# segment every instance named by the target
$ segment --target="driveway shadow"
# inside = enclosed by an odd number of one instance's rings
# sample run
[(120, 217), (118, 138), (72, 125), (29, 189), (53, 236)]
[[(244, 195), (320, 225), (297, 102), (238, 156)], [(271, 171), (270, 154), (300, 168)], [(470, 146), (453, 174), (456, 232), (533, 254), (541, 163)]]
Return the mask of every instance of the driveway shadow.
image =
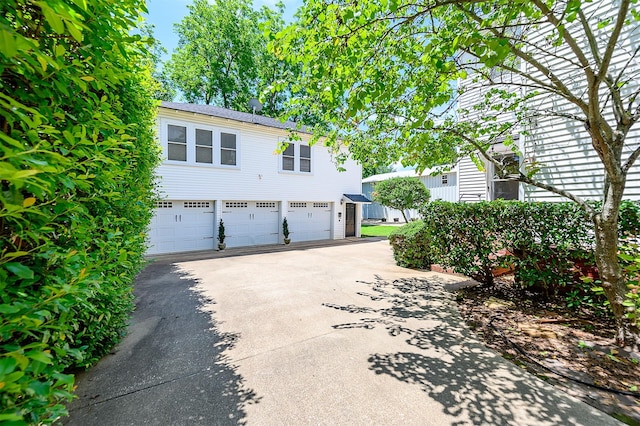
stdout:
[(565, 397), (534, 377), (512, 365), (473, 338), (460, 317), (452, 293), (445, 289), (449, 284), (435, 277), (386, 280), (377, 276), (373, 282), (361, 282), (368, 290), (357, 293), (364, 298), (361, 305), (340, 305), (325, 303), (324, 306), (358, 315), (357, 321), (333, 325), (335, 329), (363, 328), (368, 329), (384, 328), (389, 334), (403, 340), (398, 346), (406, 350), (396, 352), (372, 354), (368, 360), (369, 368), (377, 374), (390, 376), (404, 383), (420, 386), (428, 396), (442, 405), (444, 412), (456, 418), (454, 425), (523, 425), (564, 424), (597, 425), (620, 424), (614, 419), (583, 404)]
[(234, 345), (239, 336), (220, 332), (209, 311), (214, 301), (203, 298), (195, 289), (197, 282), (181, 273), (170, 262), (159, 262), (148, 265), (136, 279), (135, 290), (135, 310), (127, 335), (114, 351), (89, 370), (76, 376), (78, 399), (69, 405), (70, 417), (63, 422), (70, 425), (124, 425), (175, 424), (203, 425), (246, 424), (245, 405), (260, 402), (255, 393), (244, 386), (242, 378), (224, 353)]

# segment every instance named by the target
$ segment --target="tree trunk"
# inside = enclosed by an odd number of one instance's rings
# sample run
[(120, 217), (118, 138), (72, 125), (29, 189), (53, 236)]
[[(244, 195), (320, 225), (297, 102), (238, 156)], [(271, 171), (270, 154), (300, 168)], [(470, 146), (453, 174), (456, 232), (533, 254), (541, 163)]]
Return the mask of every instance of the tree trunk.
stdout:
[(400, 209), (401, 213), (403, 216), (405, 223), (408, 223), (409, 222), (407, 218), (403, 209)]
[(618, 220), (619, 208), (623, 189), (612, 184), (608, 191), (605, 191), (605, 198), (603, 202), (602, 211), (593, 217), (596, 242), (595, 257), (604, 292), (610, 304), (616, 323), (617, 329), (615, 341), (618, 346), (631, 348), (635, 350), (640, 349), (640, 329), (637, 325), (633, 325), (625, 315), (625, 307), (621, 304), (624, 302), (627, 291), (626, 280), (618, 259)]

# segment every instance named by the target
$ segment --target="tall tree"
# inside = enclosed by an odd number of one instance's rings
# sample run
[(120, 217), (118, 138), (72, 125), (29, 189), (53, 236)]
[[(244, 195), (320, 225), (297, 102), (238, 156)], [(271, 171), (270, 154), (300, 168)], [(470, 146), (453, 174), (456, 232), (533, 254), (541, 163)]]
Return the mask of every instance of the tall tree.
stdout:
[[(299, 21), (278, 36), (280, 51), (293, 62), (303, 63), (301, 78), (294, 89), (303, 94), (292, 107), (319, 115), (327, 125), (314, 127), (315, 134), (334, 146), (347, 143), (353, 156), (364, 161), (373, 158), (388, 164), (398, 160), (422, 169), (456, 161), (469, 156), (479, 163), (491, 162), (499, 175), (561, 195), (581, 205), (592, 217), (596, 239), (596, 258), (605, 291), (618, 325), (617, 344), (640, 347), (640, 328), (625, 313), (626, 283), (618, 261), (618, 216), (628, 174), (640, 155), (640, 138), (634, 128), (640, 118), (640, 89), (638, 68), (640, 21), (636, 0), (603, 0), (592, 2), (577, 0), (498, 0), (489, 2), (466, 0), (429, 0), (422, 2), (395, 0), (377, 2), (309, 0), (299, 12)], [(533, 122), (551, 118), (578, 123), (569, 149), (585, 152), (585, 158), (598, 162), (603, 178), (599, 206), (594, 206), (577, 193), (569, 191), (562, 180), (549, 181), (546, 174), (537, 173), (543, 165), (529, 161), (516, 170), (509, 169), (489, 152), (498, 140), (518, 153), (512, 134), (527, 136)], [(452, 104), (463, 91), (451, 83), (460, 80), (471, 81), (482, 95), (461, 116), (474, 115), (474, 120), (454, 120), (445, 105)]]
[(290, 84), (300, 67), (278, 58), (268, 51), (267, 44), (285, 25), (283, 17), (284, 5), (281, 1), (272, 9), (264, 6), (258, 11), (254, 10), (252, 0), (217, 0), (211, 3), (206, 0), (196, 0), (189, 7), (190, 13), (175, 28), (179, 36), (179, 45), (169, 61), (164, 65), (163, 72), (175, 88), (179, 89), (188, 102), (211, 104), (241, 111), (249, 111), (248, 102), (250, 98), (260, 98), (264, 105), (262, 115), (277, 116), (281, 111), (290, 91)]
[(193, 4), (188, 6), (190, 12), (175, 28), (179, 38), (179, 44), (171, 59), (165, 66), (171, 79), (184, 96), (188, 102), (220, 105), (226, 108), (246, 110), (248, 101), (253, 94), (251, 90), (258, 76), (257, 62), (255, 52), (261, 36), (258, 26), (258, 13), (253, 10), (251, 0), (217, 0), (211, 3), (206, 0), (194, 0)]
[[(275, 10), (264, 6), (260, 9), (259, 14), (261, 36), (255, 53), (258, 71), (255, 92), (264, 105), (263, 114), (269, 116), (275, 117), (284, 112), (286, 103), (291, 95), (291, 86), (296, 79), (301, 67), (299, 63), (291, 63), (279, 57), (269, 50), (269, 42), (275, 39), (275, 35), (285, 29), (284, 12), (284, 3), (280, 0), (275, 6)], [(295, 119), (295, 117), (286, 117), (290, 119)]]
[(154, 36), (154, 25), (143, 23), (140, 28), (140, 32), (144, 39), (148, 45), (148, 60), (153, 70), (151, 75), (152, 79), (152, 88), (153, 98), (157, 100), (172, 101), (175, 97), (177, 93), (166, 71), (162, 67), (162, 57), (167, 51)]
[(363, 166), (362, 177), (365, 178), (378, 174), (390, 173), (394, 171), (394, 166), (378, 165), (370, 165), (366, 162)]

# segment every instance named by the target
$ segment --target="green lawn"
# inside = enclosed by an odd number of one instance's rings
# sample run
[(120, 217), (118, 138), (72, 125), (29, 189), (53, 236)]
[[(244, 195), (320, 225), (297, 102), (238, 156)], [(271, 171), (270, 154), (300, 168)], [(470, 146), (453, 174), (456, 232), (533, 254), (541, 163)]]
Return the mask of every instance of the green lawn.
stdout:
[(361, 237), (387, 237), (393, 230), (398, 228), (398, 226), (381, 225), (361, 224)]

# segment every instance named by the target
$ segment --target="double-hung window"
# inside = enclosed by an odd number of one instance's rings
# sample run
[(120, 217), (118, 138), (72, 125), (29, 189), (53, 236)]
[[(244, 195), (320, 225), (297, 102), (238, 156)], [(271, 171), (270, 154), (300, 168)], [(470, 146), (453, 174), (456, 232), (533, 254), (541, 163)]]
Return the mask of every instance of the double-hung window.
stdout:
[(169, 160), (182, 161), (187, 161), (187, 126), (168, 125), (167, 131), (168, 135), (167, 138), (168, 142), (167, 147), (167, 157)]
[(230, 165), (234, 166), (237, 165), (236, 160), (236, 145), (237, 135), (232, 133), (220, 132), (220, 163), (223, 165)]
[(213, 164), (213, 131), (195, 128), (195, 159), (196, 163)]
[(295, 144), (289, 142), (289, 144), (282, 154), (282, 170), (289, 171), (294, 171), (295, 161)]
[(163, 120), (161, 133), (166, 141), (165, 154), (168, 163), (207, 166), (238, 168), (240, 148), (239, 132), (229, 129), (221, 129), (203, 124), (197, 123), (182, 122), (177, 120)]
[(288, 144), (280, 156), (281, 160), (280, 170), (284, 172), (292, 172), (310, 174), (312, 171), (312, 161), (311, 146), (304, 144), (292, 142), (287, 142)]
[(311, 149), (309, 145), (300, 145), (300, 154), (299, 165), (300, 163), (299, 172), (311, 172)]

